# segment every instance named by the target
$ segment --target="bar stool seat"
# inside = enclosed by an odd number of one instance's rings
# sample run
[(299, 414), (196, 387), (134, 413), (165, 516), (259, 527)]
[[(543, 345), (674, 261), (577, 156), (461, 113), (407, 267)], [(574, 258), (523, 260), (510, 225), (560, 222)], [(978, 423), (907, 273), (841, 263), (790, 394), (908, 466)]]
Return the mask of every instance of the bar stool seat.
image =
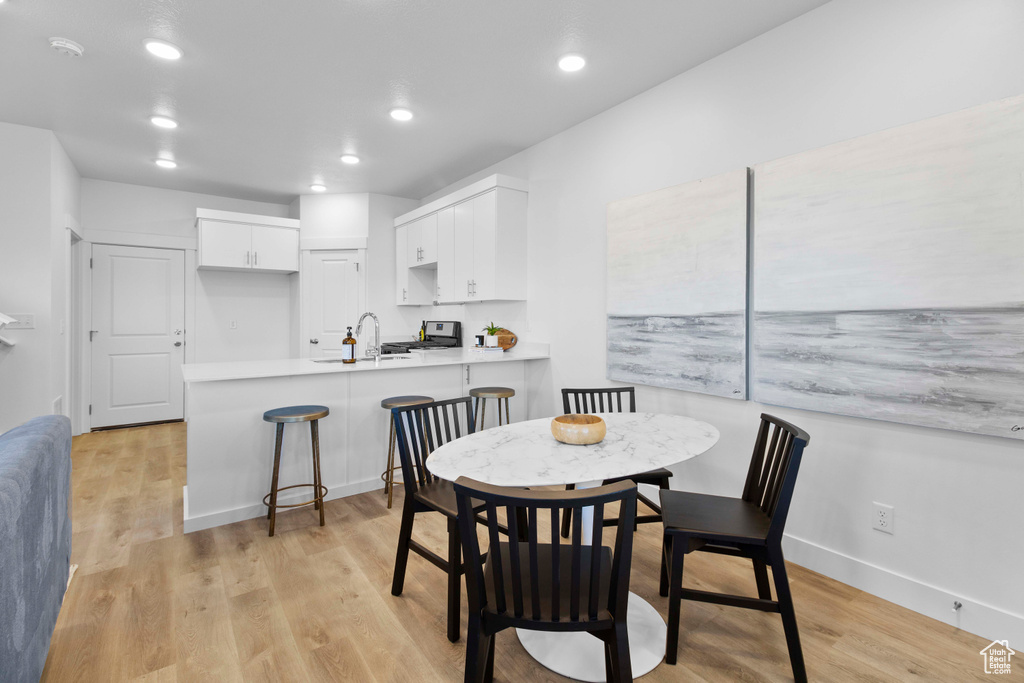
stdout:
[[(278, 408), (266, 411), (263, 416), (263, 421), (277, 424), (276, 433), (274, 463), (270, 493), (263, 498), (263, 503), (268, 506), (269, 536), (274, 536), (277, 509), (300, 507), (313, 504), (315, 509), (319, 510), (320, 526), (325, 526), (324, 507), (324, 498), (328, 490), (322, 483), (320, 467), (320, 456), (318, 426), (318, 420), (329, 416), (329, 408), (321, 405), (301, 405)], [(314, 482), (310, 484), (299, 484), (283, 487), (278, 486), (283, 433), (285, 423), (309, 422), (311, 431), (312, 461)], [(279, 491), (310, 486), (313, 490), (314, 496), (311, 500), (292, 504), (277, 504)]]
[(474, 411), (478, 418), (476, 425), (478, 431), (484, 427), (484, 422), (487, 399), (497, 399), (497, 416), (498, 426), (502, 426), (501, 408), (503, 399), (505, 407), (505, 424), (510, 424), (509, 409), (509, 398), (515, 396), (515, 390), (508, 387), (493, 386), (489, 387), (479, 387), (471, 389), (469, 393), (475, 400)]
[[(400, 470), (402, 466), (395, 466), (396, 433), (393, 416), (389, 417), (390, 431), (388, 452), (386, 470), (380, 475), (385, 485), (385, 492), (388, 496), (387, 507), (391, 509), (393, 502), (393, 491), (395, 483), (402, 484), (401, 480), (396, 482), (394, 478), (394, 472)], [(425, 404), (435, 401), (432, 397), (417, 395), (405, 395), (386, 398), (381, 400), (381, 407), (389, 411), (393, 408)]]

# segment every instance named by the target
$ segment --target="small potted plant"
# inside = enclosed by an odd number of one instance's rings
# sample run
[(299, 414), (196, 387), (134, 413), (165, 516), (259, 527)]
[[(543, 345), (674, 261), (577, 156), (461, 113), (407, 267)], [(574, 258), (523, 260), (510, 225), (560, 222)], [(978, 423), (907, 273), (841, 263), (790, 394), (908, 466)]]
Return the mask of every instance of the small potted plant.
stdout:
[(492, 321), (489, 325), (484, 327), (483, 330), (487, 333), (484, 340), (484, 346), (490, 348), (494, 348), (498, 347), (498, 334), (503, 328), (500, 326), (496, 326)]

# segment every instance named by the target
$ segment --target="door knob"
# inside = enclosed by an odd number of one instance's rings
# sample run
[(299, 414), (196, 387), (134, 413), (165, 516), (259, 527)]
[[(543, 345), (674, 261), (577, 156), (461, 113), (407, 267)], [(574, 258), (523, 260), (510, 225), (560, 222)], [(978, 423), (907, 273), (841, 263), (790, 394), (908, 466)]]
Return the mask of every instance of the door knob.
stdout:
[(312, 344), (317, 344), (319, 343), (319, 339), (317, 338), (311, 338), (309, 343)]
[(182, 346), (182, 342), (181, 341), (177, 341), (173, 343), (175, 347), (179, 347)]

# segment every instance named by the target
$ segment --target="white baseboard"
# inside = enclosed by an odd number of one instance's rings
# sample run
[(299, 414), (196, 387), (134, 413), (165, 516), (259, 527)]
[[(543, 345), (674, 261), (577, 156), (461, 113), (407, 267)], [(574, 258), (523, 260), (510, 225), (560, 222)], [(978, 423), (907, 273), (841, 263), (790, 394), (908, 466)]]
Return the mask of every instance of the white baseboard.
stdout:
[[(190, 517), (189, 511), (187, 486), (183, 486), (184, 532), (188, 533), (267, 515), (267, 509), (262, 503)], [(329, 490), (325, 500), (330, 500), (359, 494), (384, 488), (380, 476), (375, 478), (349, 484), (327, 485)], [(310, 497), (309, 490), (288, 491), (279, 496), (279, 504), (299, 502)]]
[[(952, 592), (891, 571), (796, 537), (785, 535), (783, 545), (787, 560), (919, 613), (990, 640), (1008, 640), (1011, 647), (1020, 650), (1024, 647), (1024, 617), (972, 599), (968, 596)], [(955, 601), (962, 602), (962, 607), (954, 613), (953, 605)], [(1019, 586), (1007, 586), (1006, 590), (1017, 590)]]

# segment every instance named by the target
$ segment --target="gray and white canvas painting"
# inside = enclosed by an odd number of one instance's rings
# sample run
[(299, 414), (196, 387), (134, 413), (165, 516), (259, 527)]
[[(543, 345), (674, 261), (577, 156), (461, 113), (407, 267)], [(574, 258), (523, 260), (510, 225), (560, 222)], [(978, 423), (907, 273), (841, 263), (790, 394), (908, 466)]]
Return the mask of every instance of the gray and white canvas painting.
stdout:
[(755, 178), (751, 391), (753, 400), (771, 404), (1019, 439), (1024, 437), (1024, 126), (1024, 98), (1018, 97), (894, 129), (756, 166)]
[(747, 169), (733, 172), (613, 202), (608, 207), (608, 274), (607, 373), (608, 379), (743, 399), (746, 395), (746, 279)]

